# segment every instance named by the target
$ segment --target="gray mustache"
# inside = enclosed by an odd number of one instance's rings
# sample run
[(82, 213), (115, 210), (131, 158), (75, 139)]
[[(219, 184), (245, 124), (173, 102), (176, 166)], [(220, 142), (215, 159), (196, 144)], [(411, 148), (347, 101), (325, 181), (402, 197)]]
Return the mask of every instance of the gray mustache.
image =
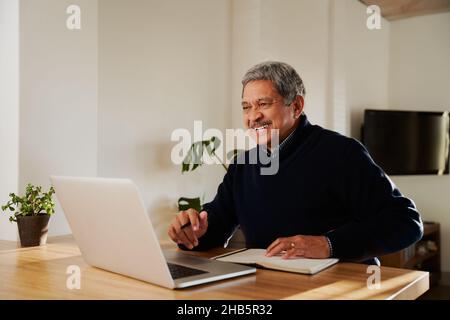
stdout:
[(255, 123), (251, 125), (251, 128), (254, 129), (262, 126), (269, 125), (272, 123), (270, 122), (262, 122), (260, 123)]

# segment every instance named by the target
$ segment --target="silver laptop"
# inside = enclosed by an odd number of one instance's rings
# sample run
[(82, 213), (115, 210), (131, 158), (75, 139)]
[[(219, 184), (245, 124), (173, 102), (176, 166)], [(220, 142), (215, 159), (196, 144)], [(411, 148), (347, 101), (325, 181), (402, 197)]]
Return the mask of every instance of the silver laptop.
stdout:
[(169, 288), (181, 288), (253, 273), (257, 270), (251, 267), (190, 256), (174, 250), (163, 251), (160, 246), (151, 222), (147, 214), (138, 190), (135, 184), (128, 179), (86, 178), (52, 176), (51, 180), (55, 188), (56, 194), (68, 221), (75, 239), (86, 262), (93, 266)]

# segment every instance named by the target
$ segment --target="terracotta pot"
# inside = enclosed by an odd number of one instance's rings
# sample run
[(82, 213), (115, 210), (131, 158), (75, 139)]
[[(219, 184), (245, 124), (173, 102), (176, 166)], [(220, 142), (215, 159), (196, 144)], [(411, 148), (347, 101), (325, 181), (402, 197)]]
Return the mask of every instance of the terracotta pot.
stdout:
[(26, 216), (18, 217), (17, 220), (18, 227), (21, 245), (22, 247), (26, 247), (35, 246), (45, 245), (47, 240), (48, 228), (50, 216), (48, 215), (39, 215), (35, 216)]

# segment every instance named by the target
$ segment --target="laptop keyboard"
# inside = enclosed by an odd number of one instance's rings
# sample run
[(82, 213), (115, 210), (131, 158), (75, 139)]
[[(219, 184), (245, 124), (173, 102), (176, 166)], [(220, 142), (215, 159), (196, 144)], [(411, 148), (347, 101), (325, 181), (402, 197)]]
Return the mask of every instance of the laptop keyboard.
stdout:
[(180, 265), (169, 263), (167, 263), (168, 267), (173, 279), (177, 279), (201, 274), (208, 273), (207, 271), (200, 270), (187, 267)]

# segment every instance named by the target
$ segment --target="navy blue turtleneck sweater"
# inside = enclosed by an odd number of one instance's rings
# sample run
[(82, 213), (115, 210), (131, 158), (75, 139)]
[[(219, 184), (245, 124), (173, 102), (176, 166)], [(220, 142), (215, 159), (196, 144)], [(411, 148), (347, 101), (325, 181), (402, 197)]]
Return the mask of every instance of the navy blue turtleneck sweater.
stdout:
[(279, 171), (274, 175), (261, 175), (262, 164), (231, 164), (223, 180), (213, 201), (204, 205), (204, 210), (208, 212), (208, 229), (204, 236), (199, 239), (199, 245), (193, 250), (203, 250), (218, 246), (223, 246), (239, 224), (246, 239), (247, 248), (267, 248), (276, 238), (298, 235), (324, 235), (329, 238), (333, 251), (333, 256), (345, 260), (362, 261), (403, 249), (421, 238), (423, 231), (421, 218), (413, 202), (402, 195), (383, 170), (374, 163), (364, 146), (356, 140), (309, 123), (305, 115), (301, 116), (300, 124), (275, 156), (279, 158)]

